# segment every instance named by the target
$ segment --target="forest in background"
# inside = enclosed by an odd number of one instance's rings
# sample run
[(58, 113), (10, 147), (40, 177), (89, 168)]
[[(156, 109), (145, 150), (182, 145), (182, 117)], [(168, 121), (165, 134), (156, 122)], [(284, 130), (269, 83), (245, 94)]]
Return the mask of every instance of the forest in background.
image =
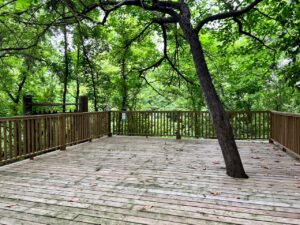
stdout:
[[(32, 0), (0, 1), (0, 116), (22, 115), (22, 95), (33, 95), (36, 102), (76, 102), (81, 94), (89, 97), (90, 111), (119, 110), (207, 110), (204, 99), (199, 90), (199, 84), (189, 48), (179, 27), (171, 24), (166, 27), (168, 45), (167, 48), (168, 58), (162, 57), (164, 53), (164, 43), (159, 26), (144, 19), (151, 15), (129, 7), (120, 9), (112, 13), (104, 25), (94, 23), (103, 15), (94, 12), (87, 14), (87, 18), (79, 23), (67, 20), (68, 9), (55, 0), (42, 2)], [(300, 112), (300, 63), (299, 59), (300, 47), (300, 4), (298, 0), (282, 1), (265, 1), (256, 9), (242, 18), (243, 30), (241, 29), (239, 21), (226, 20), (210, 24), (202, 29), (200, 36), (214, 84), (226, 110), (230, 111), (251, 110), (272, 110), (294, 112)], [(193, 12), (198, 12), (203, 15), (213, 13), (214, 9), (227, 8), (226, 1), (195, 1), (192, 6)], [(65, 15), (64, 20), (54, 21), (56, 14)], [(252, 1), (233, 1), (237, 3)], [(53, 108), (48, 110), (62, 110)]]

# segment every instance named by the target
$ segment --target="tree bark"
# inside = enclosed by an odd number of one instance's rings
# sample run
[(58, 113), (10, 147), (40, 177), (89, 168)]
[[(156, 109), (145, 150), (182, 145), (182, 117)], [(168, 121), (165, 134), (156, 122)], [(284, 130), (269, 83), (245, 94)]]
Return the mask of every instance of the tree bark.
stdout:
[(121, 63), (121, 80), (122, 78), (121, 82), (122, 96), (121, 109), (122, 111), (126, 111), (127, 110), (128, 100), (128, 94), (127, 81), (127, 77), (125, 69), (126, 64), (125, 61), (125, 55), (124, 55), (122, 60)]
[(68, 45), (67, 32), (67, 28), (65, 24), (63, 28), (64, 40), (64, 61), (65, 67), (64, 74), (64, 78), (63, 83), (64, 81), (63, 94), (63, 112), (66, 112), (66, 108), (65, 103), (66, 103), (67, 87), (68, 83), (69, 69), (68, 50)]
[(226, 114), (222, 104), (217, 94), (210, 75), (205, 58), (199, 37), (197, 32), (193, 28), (191, 24), (189, 16), (189, 12), (184, 16), (182, 15), (179, 21), (179, 23), (189, 44), (193, 58), (198, 78), (200, 82), (201, 88), (209, 110), (220, 146), (222, 151), (226, 167), (227, 175), (236, 178), (248, 178), (244, 170), (243, 166), (235, 141), (232, 129), (228, 118)]
[(80, 88), (80, 74), (79, 70), (80, 64), (80, 46), (78, 43), (77, 48), (77, 53), (76, 70), (76, 98), (75, 96), (76, 102), (76, 112), (80, 111), (79, 110), (79, 104)]

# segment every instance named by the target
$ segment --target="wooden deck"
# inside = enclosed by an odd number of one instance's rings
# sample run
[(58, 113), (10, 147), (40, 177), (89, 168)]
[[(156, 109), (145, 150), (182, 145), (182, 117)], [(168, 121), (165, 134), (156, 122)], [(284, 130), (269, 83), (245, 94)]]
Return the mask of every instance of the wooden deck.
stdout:
[(56, 225), (79, 224), (156, 224), (160, 225), (185, 224), (267, 224), (300, 224), (300, 163), (273, 145), (261, 142), (238, 142), (239, 147), (245, 168), (251, 179), (243, 180), (233, 179), (225, 175), (225, 170), (219, 147), (215, 140), (181, 140), (138, 137), (114, 137), (98, 139), (91, 142), (71, 147), (64, 151), (57, 151), (37, 157), (33, 160), (28, 160), (0, 167), (0, 224), (52, 224)]

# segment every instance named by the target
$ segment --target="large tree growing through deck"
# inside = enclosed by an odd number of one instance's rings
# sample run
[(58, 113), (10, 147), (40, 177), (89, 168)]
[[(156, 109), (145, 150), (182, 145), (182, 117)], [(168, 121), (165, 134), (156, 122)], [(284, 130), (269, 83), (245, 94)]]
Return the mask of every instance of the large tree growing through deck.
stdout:
[(195, 1), (181, 0), (176, 1), (144, 0), (126, 0), (120, 1), (102, 0), (85, 6), (80, 11), (77, 7), (80, 3), (74, 4), (74, 1), (66, 0), (64, 2), (69, 8), (77, 19), (81, 19), (88, 13), (94, 10), (102, 10), (105, 14), (101, 23), (104, 24), (110, 13), (122, 7), (129, 6), (134, 6), (142, 10), (154, 12), (150, 22), (159, 24), (162, 30), (164, 42), (164, 57), (152, 66), (158, 66), (164, 60), (171, 62), (167, 53), (167, 39), (166, 24), (179, 24), (184, 36), (190, 47), (191, 52), (198, 78), (200, 82), (201, 88), (206, 101), (223, 155), (226, 166), (227, 174), (232, 177), (239, 178), (247, 178), (234, 138), (233, 132), (230, 123), (223, 106), (213, 84), (212, 79), (206, 61), (199, 36), (200, 31), (206, 24), (217, 20), (230, 19), (234, 20), (238, 24), (241, 33), (252, 35), (243, 31), (243, 26), (239, 18), (251, 10), (263, 0), (255, 0), (245, 6), (240, 7), (240, 1), (232, 1), (237, 7), (233, 5), (227, 5), (229, 10), (200, 18), (194, 18), (191, 13), (191, 5), (195, 7)]
[[(80, 23), (85, 20), (88, 23), (96, 24), (100, 26), (105, 24), (110, 14), (122, 8), (126, 8), (140, 11), (145, 13), (145, 17), (139, 17), (142, 23), (147, 19), (148, 25), (130, 42), (134, 42), (152, 26), (158, 24), (161, 29), (161, 33), (164, 40), (163, 57), (140, 72), (144, 72), (152, 68), (159, 66), (166, 60), (176, 72), (185, 79), (186, 79), (175, 66), (168, 54), (167, 41), (167, 26), (179, 26), (183, 35), (190, 47), (192, 57), (203, 94), (205, 98), (221, 148), (226, 166), (227, 174), (232, 177), (241, 178), (247, 178), (234, 138), (233, 132), (223, 106), (215, 89), (206, 61), (199, 35), (202, 28), (207, 24), (215, 21), (228, 20), (232, 20), (239, 28), (240, 33), (251, 37), (260, 42), (260, 40), (249, 32), (244, 31), (243, 26), (243, 16), (253, 10), (263, 0), (248, 0), (244, 1), (236, 0), (227, 1), (177, 0), (91, 0), (84, 1), (78, 0), (52, 0), (40, 3), (33, 0), (22, 0), (20, 1), (12, 0), (1, 6), (1, 9), (15, 2), (19, 3), (19, 6), (33, 4), (37, 5), (34, 10), (27, 7), (18, 11), (14, 16), (18, 16), (25, 13), (31, 13), (33, 19), (37, 15), (36, 11), (40, 11), (42, 19), (38, 22), (26, 21), (27, 25), (31, 25), (37, 28), (36, 38), (32, 38), (32, 43), (22, 46), (19, 41), (17, 47), (6, 47), (1, 49), (2, 55), (9, 51), (14, 51), (25, 50), (36, 46), (46, 33), (54, 26), (59, 26), (67, 24), (77, 24), (80, 28)], [(220, 7), (216, 7), (208, 12), (196, 13), (201, 4), (210, 4), (210, 2), (218, 2)], [(59, 7), (68, 9), (68, 12), (62, 13), (59, 9)], [(215, 24), (212, 26), (219, 26), (219, 24)]]

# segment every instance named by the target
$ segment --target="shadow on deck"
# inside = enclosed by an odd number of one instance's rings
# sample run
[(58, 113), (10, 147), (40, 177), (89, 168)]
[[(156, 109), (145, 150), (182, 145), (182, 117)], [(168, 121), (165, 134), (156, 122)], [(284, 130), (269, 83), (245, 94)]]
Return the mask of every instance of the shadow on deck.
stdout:
[(36, 157), (34, 160), (28, 160), (0, 167), (0, 224), (63, 224), (164, 224), (168, 225), (177, 224), (221, 224), (225, 223), (244, 224), (300, 224), (300, 163), (275, 146), (265, 142), (241, 141), (237, 142), (246, 171), (250, 178), (246, 180), (232, 179), (225, 174), (225, 169), (220, 149), (216, 140), (182, 140), (136, 137), (114, 137), (98, 139), (92, 142), (70, 147), (65, 151), (57, 151)]

